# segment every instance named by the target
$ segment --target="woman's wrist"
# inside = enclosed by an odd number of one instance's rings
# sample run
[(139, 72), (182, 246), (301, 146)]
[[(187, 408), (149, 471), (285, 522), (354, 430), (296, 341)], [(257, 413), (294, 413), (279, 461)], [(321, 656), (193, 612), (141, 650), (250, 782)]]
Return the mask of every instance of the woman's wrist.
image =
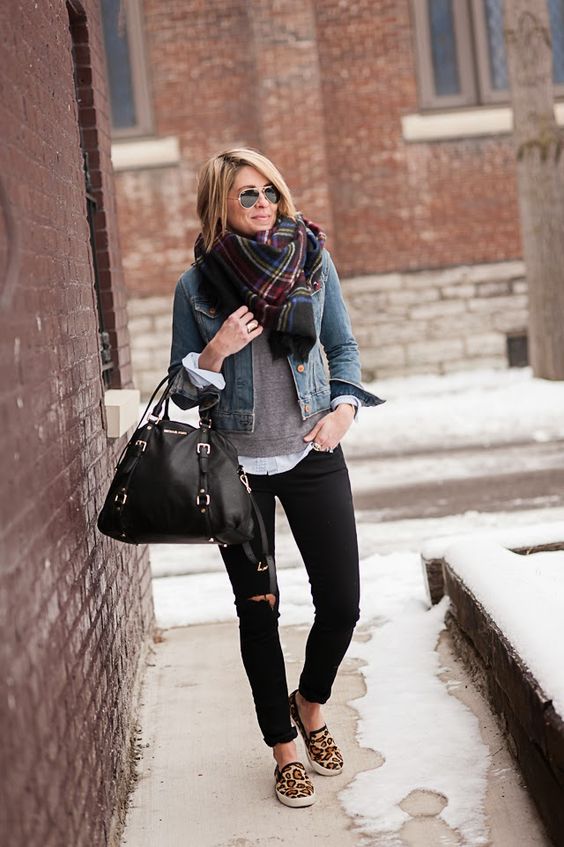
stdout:
[(200, 354), (198, 363), (200, 368), (219, 373), (221, 370), (225, 358), (225, 354), (218, 350), (214, 339), (212, 339)]
[(335, 407), (334, 412), (339, 414), (343, 417), (349, 418), (351, 420), (354, 418), (356, 409), (355, 405), (348, 403), (344, 402), (340, 403)]

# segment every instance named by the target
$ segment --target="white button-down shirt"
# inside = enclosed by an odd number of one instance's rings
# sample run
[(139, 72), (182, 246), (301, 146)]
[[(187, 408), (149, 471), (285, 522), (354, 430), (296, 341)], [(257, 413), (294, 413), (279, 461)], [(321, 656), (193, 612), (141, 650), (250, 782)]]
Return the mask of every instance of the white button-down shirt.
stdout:
[[(313, 448), (313, 442), (305, 444), (304, 449), (296, 453), (266, 457), (258, 457), (238, 456), (239, 461), (247, 473), (258, 475), (272, 475), (289, 471), (299, 463)], [(211, 384), (220, 390), (225, 387), (225, 380), (222, 374), (204, 369), (199, 367), (199, 354), (195, 352), (190, 352), (182, 359), (182, 363), (189, 374), (192, 382), (197, 388), (202, 389)], [(351, 395), (343, 395), (331, 400), (331, 410), (343, 403), (347, 403), (355, 407), (355, 418), (360, 404), (357, 398)]]

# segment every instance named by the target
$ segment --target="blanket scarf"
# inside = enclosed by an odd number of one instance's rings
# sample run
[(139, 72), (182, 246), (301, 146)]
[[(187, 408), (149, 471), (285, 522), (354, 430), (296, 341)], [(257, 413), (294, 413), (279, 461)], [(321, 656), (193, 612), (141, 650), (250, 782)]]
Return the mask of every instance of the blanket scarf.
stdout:
[(222, 307), (229, 313), (243, 305), (247, 306), (259, 323), (270, 330), (268, 339), (274, 357), (278, 358), (293, 353), (305, 361), (316, 340), (312, 295), (320, 287), (322, 251), (326, 236), (317, 225), (298, 214), (296, 219), (280, 215), (273, 228), (258, 233), (252, 238), (229, 231), (217, 236), (209, 252), (205, 254), (202, 234), (198, 236), (195, 246), (195, 263), (216, 295)]

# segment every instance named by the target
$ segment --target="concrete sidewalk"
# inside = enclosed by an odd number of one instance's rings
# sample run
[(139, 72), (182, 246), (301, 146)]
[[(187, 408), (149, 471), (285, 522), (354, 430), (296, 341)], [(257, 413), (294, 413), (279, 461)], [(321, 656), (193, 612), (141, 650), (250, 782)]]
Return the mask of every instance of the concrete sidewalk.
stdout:
[[(270, 845), (311, 845), (321, 842), (336, 847), (362, 847), (383, 843), (363, 835), (341, 808), (337, 795), (359, 771), (379, 767), (385, 760), (376, 752), (360, 748), (355, 739), (356, 712), (346, 703), (364, 694), (362, 678), (353, 662), (346, 659), (341, 668), (332, 699), (325, 712), (331, 730), (347, 757), (345, 774), (330, 779), (314, 776), (318, 800), (312, 808), (293, 810), (279, 804), (273, 793), (274, 760), (260, 737), (250, 693), (239, 656), (237, 623), (164, 629), (162, 642), (156, 643), (145, 674), (139, 718), (142, 728), (139, 778), (132, 796), (122, 843), (128, 847), (255, 847)], [(461, 682), (453, 693), (478, 715), (484, 742), (489, 745), (492, 757), (486, 802), (492, 847), (549, 847), (549, 843), (488, 707), (453, 654), (448, 635), (444, 632), (438, 647), (445, 679)], [(413, 791), (400, 805), (410, 815), (395, 843), (409, 847), (471, 847), (438, 816), (446, 799), (428, 792)], [(306, 634), (305, 628), (287, 627), (281, 630), (290, 688), (295, 685), (300, 670)], [(360, 630), (355, 638), (371, 637)]]

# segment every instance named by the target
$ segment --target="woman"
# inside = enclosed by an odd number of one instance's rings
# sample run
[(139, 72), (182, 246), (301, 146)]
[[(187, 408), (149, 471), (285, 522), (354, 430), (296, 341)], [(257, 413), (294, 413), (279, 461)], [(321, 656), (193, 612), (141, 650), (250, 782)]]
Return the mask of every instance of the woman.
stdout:
[[(233, 589), (239, 622), (242, 659), (250, 682), (260, 729), (276, 760), (275, 791), (280, 802), (293, 807), (311, 805), (315, 799), (314, 787), (296, 753), (297, 730), (302, 735), (311, 768), (322, 775), (335, 775), (342, 771), (343, 759), (323, 720), (321, 706), (329, 699), (334, 678), (350, 642), (359, 614), (359, 581), (356, 530), (348, 473), (339, 443), (351, 424), (358, 406), (384, 402), (361, 387), (358, 351), (332, 260), (324, 248), (325, 234), (295, 210), (289, 189), (277, 168), (264, 156), (250, 149), (232, 149), (212, 157), (200, 171), (197, 205), (202, 230), (195, 244), (195, 262), (178, 281), (175, 295), (170, 373), (173, 377), (172, 396), (181, 409), (196, 405), (210, 409), (214, 426), (230, 437), (246, 470), (256, 503), (265, 521), (270, 551), (274, 553), (275, 497), (280, 499), (308, 572), (316, 618), (308, 638), (299, 688), (289, 696), (278, 630), (279, 589), (271, 590), (266, 568), (252, 564), (238, 544), (220, 549)], [(330, 370), (327, 377), (322, 350)]]

